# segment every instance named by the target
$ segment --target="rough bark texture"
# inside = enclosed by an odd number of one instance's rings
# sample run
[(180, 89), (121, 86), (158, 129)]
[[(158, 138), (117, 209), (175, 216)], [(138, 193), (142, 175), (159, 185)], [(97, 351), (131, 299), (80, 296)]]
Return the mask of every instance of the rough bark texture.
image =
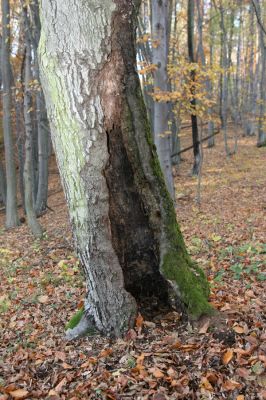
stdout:
[(75, 337), (92, 325), (105, 334), (119, 336), (134, 323), (138, 306), (145, 306), (147, 296), (154, 312), (157, 308), (177, 306), (178, 301), (186, 305), (190, 314), (197, 316), (210, 310), (207, 300), (208, 287), (202, 272), (192, 263), (186, 251), (175, 217), (174, 207), (165, 185), (152, 141), (139, 81), (135, 68), (135, 24), (139, 1), (113, 0), (83, 2), (68, 0), (41, 0), (42, 32), (39, 51), (41, 60), (42, 78), (55, 149), (67, 199), (76, 246), (84, 271), (88, 288), (85, 305), (85, 318), (81, 319), (77, 329), (70, 330), (68, 338)]

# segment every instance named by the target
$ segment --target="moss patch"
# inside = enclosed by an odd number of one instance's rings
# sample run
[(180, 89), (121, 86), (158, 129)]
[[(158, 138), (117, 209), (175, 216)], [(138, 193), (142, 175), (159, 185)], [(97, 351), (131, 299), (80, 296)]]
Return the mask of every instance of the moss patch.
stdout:
[(66, 330), (75, 328), (79, 323), (84, 313), (84, 307), (83, 307), (77, 311), (69, 321), (66, 325), (65, 328)]
[[(147, 118), (145, 121), (145, 132), (147, 141), (151, 149), (151, 154), (150, 165), (159, 185), (160, 196), (162, 201), (163, 215), (162, 221), (164, 225), (164, 229), (167, 239), (166, 250), (162, 261), (161, 270), (164, 276), (168, 279), (176, 283), (179, 291), (181, 299), (187, 308), (188, 313), (190, 317), (197, 318), (204, 314), (210, 314), (214, 311), (208, 302), (209, 290), (209, 285), (204, 273), (197, 264), (192, 261), (187, 251), (182, 234), (176, 219), (176, 215), (173, 202), (167, 189), (154, 144), (152, 138), (149, 124)], [(141, 96), (139, 96), (142, 106), (145, 107)]]

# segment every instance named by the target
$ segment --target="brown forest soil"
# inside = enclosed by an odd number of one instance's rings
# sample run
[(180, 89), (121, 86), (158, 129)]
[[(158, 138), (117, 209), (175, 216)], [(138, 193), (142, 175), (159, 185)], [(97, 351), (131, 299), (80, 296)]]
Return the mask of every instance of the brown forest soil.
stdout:
[[(179, 314), (173, 313), (153, 321), (145, 321), (139, 316), (135, 330), (129, 331), (125, 338), (117, 341), (96, 336), (69, 343), (64, 340), (64, 325), (81, 305), (85, 289), (76, 258), (73, 252), (65, 202), (54, 161), (51, 166), (49, 206), (53, 209), (40, 219), (47, 233), (43, 240), (34, 240), (25, 224), (14, 230), (4, 231), (4, 214), (0, 213), (0, 328), (1, 332), (0, 365), (0, 399), (152, 399), (156, 400), (171, 399), (266, 399), (266, 354), (265, 310), (266, 218), (266, 148), (255, 148), (255, 138), (240, 138), (238, 154), (229, 159), (225, 159), (221, 135), (217, 135), (217, 147), (210, 150), (205, 148), (201, 190), (201, 205), (196, 204), (197, 179), (189, 176), (191, 165), (191, 152), (184, 153), (182, 163), (176, 177), (177, 199), (177, 214), (190, 252), (205, 270), (211, 285), (211, 302), (221, 314), (213, 322), (206, 318), (198, 323), (181, 322)], [(184, 146), (189, 143), (185, 137)]]

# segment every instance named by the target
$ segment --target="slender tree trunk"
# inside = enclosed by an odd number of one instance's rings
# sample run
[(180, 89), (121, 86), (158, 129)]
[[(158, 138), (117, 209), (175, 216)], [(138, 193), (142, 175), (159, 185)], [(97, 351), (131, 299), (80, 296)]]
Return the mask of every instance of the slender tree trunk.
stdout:
[(42, 80), (55, 150), (66, 196), (77, 250), (84, 270), (88, 290), (85, 303), (85, 313), (78, 326), (68, 332), (69, 339), (79, 335), (92, 325), (105, 334), (119, 336), (134, 324), (138, 306), (151, 305), (151, 297), (155, 298), (158, 305), (167, 307), (180, 301), (187, 306), (189, 314), (198, 315), (210, 310), (206, 298), (206, 281), (199, 269), (190, 260), (175, 218), (173, 203), (167, 191), (152, 140), (138, 77), (135, 67), (135, 36), (136, 16), (140, 1), (112, 0), (85, 2), (81, 0), (56, 0), (56, 8), (52, 0), (41, 0), (42, 22), (42, 32), (39, 49)]
[(249, 13), (250, 15), (250, 20), (249, 22), (250, 26), (248, 42), (247, 50), (249, 54), (248, 64), (247, 87), (247, 92), (245, 100), (245, 126), (244, 124), (245, 135), (250, 136), (254, 136), (256, 133), (256, 120), (255, 122), (256, 114), (256, 86), (254, 70), (255, 45), (255, 14), (252, 5), (250, 5)]
[(235, 101), (234, 116), (234, 120), (236, 124), (240, 124), (242, 119), (241, 116), (240, 107), (241, 103), (240, 98), (240, 92), (241, 92), (240, 88), (241, 78), (240, 80), (241, 74), (241, 59), (242, 37), (243, 21), (242, 8), (242, 0), (238, 0), (238, 4), (240, 8), (239, 15), (239, 26), (238, 30), (237, 47), (237, 54), (236, 69), (234, 83), (234, 97)]
[(36, 109), (37, 121), (38, 143), (38, 173), (37, 192), (35, 206), (36, 214), (39, 215), (46, 210), (48, 193), (48, 173), (49, 151), (49, 142), (50, 132), (44, 96), (40, 81), (40, 74), (37, 53), (37, 49), (40, 37), (40, 32), (41, 26), (39, 16), (39, 9), (38, 0), (34, 0), (31, 4), (31, 13), (32, 17), (31, 26), (31, 40), (34, 56), (34, 77), (37, 81), (39, 85), (39, 89), (36, 94)]
[(37, 219), (34, 207), (33, 190), (34, 173), (32, 160), (33, 156), (32, 154), (33, 150), (33, 136), (32, 113), (32, 104), (30, 82), (31, 84), (31, 54), (32, 52), (29, 34), (29, 26), (26, 8), (23, 9), (25, 31), (26, 53), (25, 65), (24, 96), (24, 109), (25, 131), (25, 152), (24, 175), (25, 206), (28, 224), (32, 233), (36, 237), (41, 237), (43, 232), (41, 227)]
[(231, 156), (230, 150), (228, 144), (227, 128), (228, 112), (228, 56), (227, 49), (228, 51), (227, 35), (225, 25), (225, 21), (224, 8), (221, 2), (219, 8), (220, 17), (221, 39), (221, 47), (220, 64), (222, 71), (220, 81), (220, 111), (221, 129), (223, 133), (225, 150), (226, 156)]
[[(209, 118), (210, 118), (208, 122), (208, 137), (209, 135), (208, 144), (208, 148), (211, 148), (215, 146), (215, 141), (214, 130), (215, 128), (213, 118), (213, 112), (212, 108), (209, 108), (208, 111)], [(214, 67), (213, 66), (214, 41), (214, 36), (213, 15), (213, 5), (211, 1), (210, 8), (211, 6), (210, 17), (210, 47), (210, 54), (209, 58), (210, 68)], [(209, 98), (211, 99), (213, 95), (213, 85), (210, 79), (207, 79), (207, 90), (209, 94)]]
[(11, 112), (12, 108), (11, 81), (10, 49), (10, 11), (9, 0), (2, 0), (2, 66), (3, 96), (3, 126), (5, 150), (6, 174), (7, 187), (6, 202), (6, 224), (7, 228), (14, 227), (19, 225), (19, 220), (17, 210), (16, 177), (16, 173), (14, 157), (14, 146), (12, 134), (12, 119)]
[[(192, 170), (192, 175), (198, 175), (200, 167), (201, 158), (200, 149), (200, 144), (198, 126), (196, 110), (195, 87), (193, 83), (196, 79), (196, 71), (192, 68), (191, 75), (191, 92), (192, 98), (191, 102), (192, 110), (195, 111), (191, 113), (192, 133), (193, 150), (194, 158), (194, 162)], [(188, 41), (188, 53), (190, 62), (193, 63), (195, 62), (194, 53), (194, 11), (195, 5), (194, 0), (188, 0), (188, 13), (187, 11), (188, 21), (187, 35)]]
[(5, 206), (6, 204), (6, 180), (4, 168), (1, 159), (0, 161), (0, 202), (2, 202)]
[[(158, 67), (154, 73), (154, 89), (165, 92), (169, 89), (167, 69), (168, 57), (168, 33), (167, 29), (168, 25), (169, 7), (168, 0), (154, 0), (152, 3), (152, 40), (155, 41), (152, 53), (153, 60), (152, 62)], [(169, 105), (165, 102), (155, 101), (154, 108), (154, 139), (161, 166), (166, 182), (168, 190), (172, 198), (174, 199), (174, 185), (173, 181), (171, 156), (172, 152), (172, 144), (171, 135), (168, 133), (169, 129)]]

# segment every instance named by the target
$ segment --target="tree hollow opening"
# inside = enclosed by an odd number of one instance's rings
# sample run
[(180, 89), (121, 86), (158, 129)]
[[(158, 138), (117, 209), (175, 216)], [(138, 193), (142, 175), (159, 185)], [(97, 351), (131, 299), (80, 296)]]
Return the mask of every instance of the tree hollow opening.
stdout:
[(169, 298), (168, 283), (159, 271), (160, 255), (158, 239), (155, 236), (149, 221), (149, 211), (147, 206), (143, 202), (141, 195), (141, 186), (135, 181), (133, 168), (128, 157), (126, 146), (123, 140), (121, 128), (115, 126), (107, 134), (107, 142), (109, 154), (109, 160), (104, 172), (109, 192), (109, 216), (111, 224), (112, 242), (120, 263), (123, 272), (125, 289), (136, 299), (137, 303), (146, 317), (152, 317), (159, 313), (163, 310), (171, 308)]

